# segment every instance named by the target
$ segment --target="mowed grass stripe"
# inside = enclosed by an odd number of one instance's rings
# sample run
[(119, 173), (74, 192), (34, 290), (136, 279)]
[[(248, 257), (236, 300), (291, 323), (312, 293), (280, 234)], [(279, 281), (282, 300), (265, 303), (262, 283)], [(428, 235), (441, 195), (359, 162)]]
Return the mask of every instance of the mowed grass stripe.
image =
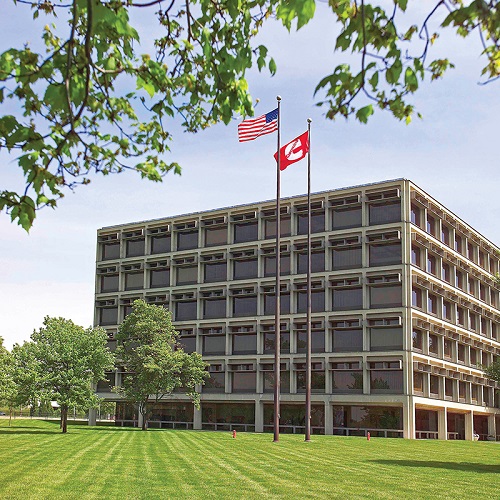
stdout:
[(16, 421), (12, 429), (7, 429), (7, 421), (0, 419), (0, 498), (100, 498), (341, 498), (470, 498), (474, 497), (497, 498), (500, 475), (500, 443), (445, 442), (380, 439), (345, 438), (333, 436), (313, 436), (311, 443), (305, 443), (303, 435), (282, 435), (279, 443), (272, 443), (272, 434), (253, 434), (239, 433), (234, 440), (230, 434), (196, 431), (151, 430), (146, 433), (136, 429), (71, 425), (67, 435), (60, 434), (57, 424), (37, 421)]

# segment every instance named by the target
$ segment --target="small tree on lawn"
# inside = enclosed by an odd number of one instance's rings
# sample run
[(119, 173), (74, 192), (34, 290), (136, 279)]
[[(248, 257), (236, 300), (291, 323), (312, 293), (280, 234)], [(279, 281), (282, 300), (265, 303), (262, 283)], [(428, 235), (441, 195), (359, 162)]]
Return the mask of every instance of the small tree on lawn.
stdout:
[(186, 354), (178, 343), (178, 333), (173, 326), (170, 313), (162, 307), (147, 304), (142, 300), (135, 300), (131, 314), (127, 316), (121, 325), (117, 336), (118, 344), (116, 353), (119, 361), (124, 367), (126, 372), (121, 385), (117, 390), (129, 402), (137, 405), (143, 418), (142, 429), (146, 430), (152, 406), (178, 388), (184, 388), (196, 407), (199, 408), (200, 395), (196, 390), (196, 385), (203, 384), (208, 375), (206, 371), (207, 364), (203, 361), (201, 355), (196, 353)]
[(67, 424), (68, 408), (75, 407), (85, 409), (98, 406), (99, 400), (94, 391), (94, 384), (105, 379), (105, 371), (114, 368), (114, 356), (107, 347), (107, 336), (105, 330), (101, 328), (91, 328), (85, 329), (64, 318), (55, 318), (45, 317), (44, 326), (32, 334), (31, 341), (20, 347), (20, 351), (29, 352), (25, 357), (27, 370), (34, 376), (34, 383), (37, 393), (59, 404), (61, 412), (61, 428), (63, 433), (67, 433)]

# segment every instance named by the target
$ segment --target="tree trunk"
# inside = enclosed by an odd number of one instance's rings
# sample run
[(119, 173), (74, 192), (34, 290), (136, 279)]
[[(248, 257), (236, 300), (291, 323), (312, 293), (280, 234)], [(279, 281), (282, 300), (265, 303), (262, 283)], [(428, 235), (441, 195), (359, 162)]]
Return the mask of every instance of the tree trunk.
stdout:
[(142, 424), (141, 428), (144, 432), (145, 431), (148, 429), (147, 420), (148, 415), (147, 408), (147, 403), (141, 403), (139, 410), (142, 415)]
[(61, 408), (61, 425), (62, 433), (67, 433), (67, 421), (68, 409), (67, 405), (62, 405)]

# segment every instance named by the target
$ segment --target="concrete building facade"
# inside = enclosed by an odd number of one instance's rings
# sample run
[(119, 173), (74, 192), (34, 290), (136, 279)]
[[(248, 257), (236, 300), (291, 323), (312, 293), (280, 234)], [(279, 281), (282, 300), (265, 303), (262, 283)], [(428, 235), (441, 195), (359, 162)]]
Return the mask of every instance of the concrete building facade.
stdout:
[[(500, 354), (500, 287), (495, 277), (499, 270), (499, 249), (409, 180), (402, 179), (312, 194), (312, 432), (328, 434), (451, 439), (500, 439), (500, 403), (494, 382), (486, 378), (482, 367), (493, 363)], [(276, 225), (275, 201), (256, 203), (98, 229), (95, 308), (95, 324), (107, 328), (111, 349), (115, 346), (114, 334), (136, 298), (169, 308), (186, 352), (198, 351), (210, 365), (210, 379), (201, 390), (201, 409), (197, 411), (181, 392), (155, 406), (151, 426), (222, 430), (273, 431), (275, 247)], [(307, 223), (307, 201), (305, 195), (282, 199), (281, 230), (281, 432), (304, 432), (305, 394)], [(116, 423), (120, 425), (138, 425), (136, 411), (118, 400)], [(97, 387), (100, 395), (110, 400), (117, 400), (109, 387), (121, 384), (122, 370), (118, 369)]]

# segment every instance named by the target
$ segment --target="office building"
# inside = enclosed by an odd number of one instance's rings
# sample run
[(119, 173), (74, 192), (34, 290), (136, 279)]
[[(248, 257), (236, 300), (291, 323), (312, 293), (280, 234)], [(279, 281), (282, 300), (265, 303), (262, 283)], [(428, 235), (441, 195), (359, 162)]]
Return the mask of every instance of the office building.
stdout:
[[(465, 439), (495, 439), (500, 433), (500, 403), (494, 382), (486, 378), (482, 367), (495, 361), (500, 353), (499, 264), (499, 248), (409, 180), (401, 179), (312, 194), (311, 201), (312, 237), (312, 433), (362, 435), (414, 438)], [(117, 328), (137, 298), (169, 308), (186, 352), (198, 351), (210, 365), (210, 378), (201, 391), (201, 408), (198, 412), (182, 393), (176, 393), (154, 408), (151, 426), (220, 430), (273, 431), (275, 268), (276, 200), (231, 207), (103, 228), (98, 231), (96, 276), (95, 323), (107, 329), (112, 349)], [(281, 432), (304, 432), (305, 393), (307, 224), (307, 196), (295, 196), (281, 201)], [(117, 408), (117, 425), (137, 425), (135, 409), (119, 401)], [(119, 368), (97, 387), (100, 396), (116, 400), (109, 386), (119, 385), (123, 374)]]

